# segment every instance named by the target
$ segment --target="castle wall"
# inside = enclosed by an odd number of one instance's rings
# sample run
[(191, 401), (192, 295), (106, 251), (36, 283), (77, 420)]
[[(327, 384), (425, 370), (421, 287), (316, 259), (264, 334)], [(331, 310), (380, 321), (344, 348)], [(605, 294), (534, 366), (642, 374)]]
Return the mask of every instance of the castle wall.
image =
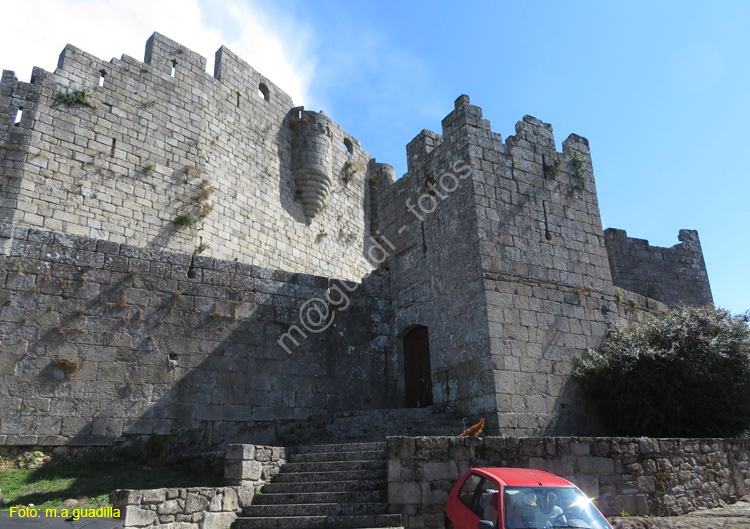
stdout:
[[(132, 245), (206, 255), (283, 270), (321, 275), (357, 281), (373, 269), (365, 255), (370, 223), (365, 171), (370, 157), (353, 138), (325, 116), (297, 108), (285, 93), (223, 46), (216, 54), (215, 76), (205, 73), (205, 58), (155, 32), (148, 42), (144, 63), (127, 56), (105, 62), (70, 45), (65, 48), (54, 73), (35, 68), (30, 83), (18, 82), (12, 72), (4, 72), (0, 89), (0, 192), (2, 198), (1, 223), (29, 226)], [(306, 160), (317, 158), (329, 182), (313, 218), (302, 208), (306, 191), (296, 172)], [(319, 135), (325, 142), (308, 141), (313, 136), (293, 132), (293, 120), (303, 115), (326, 125)], [(59, 94), (88, 90), (84, 103), (63, 103)], [(23, 108), (20, 123), (15, 123), (18, 110)]]
[[(589, 433), (598, 429), (569, 376), (576, 357), (588, 347), (597, 348), (618, 316), (603, 237), (588, 143), (584, 138), (572, 135), (563, 143), (563, 152), (557, 152), (551, 126), (527, 115), (516, 127), (516, 135), (508, 138), (504, 144), (487, 129), (477, 137), (477, 164), (482, 167), (479, 199), (483, 207), (478, 210), (481, 238), (483, 278), (487, 298), (499, 426), (501, 431), (524, 435), (540, 432), (551, 434)], [(467, 101), (467, 112), (482, 112)]]
[[(286, 272), (230, 261), (133, 246), (33, 228), (0, 228), (0, 238), (10, 245), (9, 256), (0, 259), (0, 444), (43, 445), (104, 445), (128, 435), (169, 434), (192, 429), (196, 448), (250, 438), (264, 443), (284, 437), (291, 445), (304, 440), (309, 424), (295, 430), (294, 423), (315, 417), (318, 424), (325, 424), (326, 415), (344, 409), (365, 409), (386, 406), (386, 358), (392, 349), (391, 309), (381, 307), (388, 294), (388, 278), (381, 273), (370, 276), (361, 285), (335, 282), (326, 278)], [(281, 347), (279, 339), (295, 325), (301, 330), (300, 308), (308, 299), (327, 297), (342, 309), (325, 332), (293, 333), (296, 343), (286, 338)], [(346, 293), (346, 306), (339, 295), (330, 295), (332, 287)]]
[[(494, 404), (491, 362), (486, 352), (490, 349), (486, 309), (480, 271), (479, 239), (475, 214), (476, 202), (467, 136), (461, 135), (455, 139), (425, 130), (407, 145), (408, 173), (395, 182), (391, 171), (377, 171), (378, 217), (379, 227), (384, 239), (381, 244), (389, 253), (388, 265), (396, 314), (395, 331), (402, 336), (415, 325), (426, 326), (428, 330), (434, 402), (439, 405), (449, 405), (471, 420), (490, 414)], [(398, 376), (391, 382), (397, 389), (396, 394), (403, 395), (404, 375), (403, 354), (402, 349), (391, 371)], [(453, 175), (448, 192), (435, 185), (445, 172)]]
[(651, 246), (647, 240), (628, 237), (625, 230), (607, 229), (604, 233), (614, 285), (660, 301), (671, 307), (682, 305), (705, 305), (713, 302), (705, 264), (697, 231), (693, 230), (680, 230), (679, 237), (680, 243), (668, 248)]

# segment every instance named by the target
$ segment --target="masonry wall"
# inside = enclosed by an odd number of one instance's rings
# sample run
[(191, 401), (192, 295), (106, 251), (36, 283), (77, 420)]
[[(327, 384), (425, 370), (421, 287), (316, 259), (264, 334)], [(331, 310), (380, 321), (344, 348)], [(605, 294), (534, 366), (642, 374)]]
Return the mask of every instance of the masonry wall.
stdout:
[[(214, 77), (205, 72), (206, 59), (156, 32), (148, 41), (144, 63), (127, 56), (106, 62), (70, 45), (63, 50), (55, 73), (35, 68), (30, 83), (19, 82), (12, 72), (4, 71), (0, 88), (0, 192), (1, 199), (0, 220), (3, 224), (23, 225), (144, 247), (207, 255), (279, 269), (358, 281), (373, 268), (365, 256), (370, 224), (365, 172), (370, 157), (350, 135), (320, 113), (305, 113), (325, 123), (323, 141), (311, 147), (303, 135), (293, 134), (292, 119), (303, 115), (287, 94), (223, 46), (217, 53)], [(318, 213), (310, 219), (303, 209), (303, 189), (298, 177), (300, 156), (319, 156), (329, 181)], [(87, 89), (86, 104), (64, 104), (59, 95)], [(191, 214), (193, 226), (179, 226), (175, 221)], [(20, 123), (14, 123), (22, 108)]]
[[(598, 348), (613, 323), (643, 320), (643, 313), (664, 310), (663, 304), (631, 293), (616, 298), (600, 218), (588, 141), (574, 134), (563, 143), (563, 152), (557, 152), (551, 126), (527, 115), (516, 127), (517, 134), (504, 142), (465, 94), (456, 100), (454, 109), (442, 122), (442, 136), (424, 129), (407, 147), (408, 173), (395, 182), (390, 167), (377, 163), (371, 172), (378, 194), (377, 217), (381, 244), (387, 255), (396, 312), (396, 330), (401, 337), (415, 325), (427, 326), (435, 403), (452, 406), (473, 421), (485, 418), (487, 432), (514, 435), (604, 433), (570, 376), (575, 360), (587, 347)], [(391, 372), (403, 376), (403, 350)], [(403, 378), (391, 381), (397, 395), (403, 394)]]
[[(467, 133), (451, 137), (424, 130), (407, 145), (408, 173), (396, 182), (387, 167), (376, 171), (380, 230), (383, 235), (382, 246), (386, 250), (396, 313), (395, 330), (398, 335), (399, 354), (391, 371), (397, 375), (392, 384), (397, 388), (396, 394), (403, 397), (403, 336), (416, 325), (428, 327), (434, 401), (439, 405), (449, 405), (471, 420), (489, 414), (494, 405), (492, 375), (486, 310), (480, 272), (479, 240), (475, 212), (476, 207), (472, 167)], [(440, 176), (447, 173), (453, 175), (447, 191), (439, 187)], [(455, 110), (446, 120), (461, 119)]]
[(682, 242), (668, 248), (651, 246), (647, 240), (628, 237), (626, 230), (606, 229), (605, 239), (613, 281), (617, 286), (660, 301), (671, 307), (682, 305), (702, 306), (713, 302), (705, 264), (697, 231), (693, 230), (680, 230), (678, 239)]
[[(557, 152), (551, 126), (527, 115), (516, 126), (516, 135), (508, 138), (504, 144), (487, 126), (476, 135), (477, 166), (482, 168), (478, 178), (477, 194), (483, 281), (487, 300), (499, 430), (516, 435), (588, 433), (600, 431), (569, 376), (577, 355), (589, 347), (597, 348), (618, 316), (603, 237), (588, 141), (574, 134), (564, 141), (562, 152)], [(481, 109), (467, 105), (467, 112), (476, 113)]]
[[(385, 380), (386, 359), (393, 349), (391, 310), (382, 302), (388, 296), (388, 278), (381, 273), (369, 277), (361, 284), (335, 283), (326, 278), (278, 271), (236, 262), (158, 250), (36, 229), (2, 227), (0, 235), (10, 243), (9, 256), (0, 256), (0, 445), (106, 445), (130, 435), (171, 434), (190, 430), (190, 449), (215, 447), (231, 441), (269, 442), (287, 437), (298, 444), (314, 431), (306, 421), (314, 417), (316, 424), (324, 424), (328, 414), (343, 409), (370, 409), (388, 405)], [(312, 298), (330, 299), (341, 309), (324, 332), (310, 332), (300, 320), (300, 307)], [(338, 294), (329, 294), (335, 289), (345, 293), (347, 302)]]
[(687, 439), (540, 437), (522, 438), (388, 437), (388, 488), (390, 513), (401, 513), (405, 528), (444, 528), (445, 502), (449, 491), (463, 473), (474, 467), (517, 467), (544, 470), (558, 475), (576, 484), (588, 497), (595, 498), (597, 506), (605, 516), (614, 516), (624, 511), (632, 515), (662, 516), (683, 514), (701, 508), (717, 507), (726, 502), (736, 501), (750, 490), (750, 446), (747, 441), (731, 439)]

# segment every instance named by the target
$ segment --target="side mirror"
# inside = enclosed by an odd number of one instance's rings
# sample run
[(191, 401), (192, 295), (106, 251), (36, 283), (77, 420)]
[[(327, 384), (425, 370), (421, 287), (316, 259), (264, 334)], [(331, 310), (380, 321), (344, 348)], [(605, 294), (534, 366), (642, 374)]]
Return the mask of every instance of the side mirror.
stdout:
[(478, 529), (494, 529), (494, 525), (493, 522), (486, 520), (480, 520), (478, 523)]

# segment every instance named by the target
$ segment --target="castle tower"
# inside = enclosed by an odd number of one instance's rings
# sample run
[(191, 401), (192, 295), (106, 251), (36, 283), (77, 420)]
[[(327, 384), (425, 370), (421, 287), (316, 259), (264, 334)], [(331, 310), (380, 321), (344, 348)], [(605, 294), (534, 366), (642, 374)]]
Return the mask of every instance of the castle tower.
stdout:
[(322, 208), (332, 182), (331, 175), (331, 143), (332, 137), (330, 120), (322, 112), (305, 111), (303, 106), (293, 109), (291, 123), (293, 131), (293, 174), (297, 189), (296, 198), (302, 203), (308, 224)]

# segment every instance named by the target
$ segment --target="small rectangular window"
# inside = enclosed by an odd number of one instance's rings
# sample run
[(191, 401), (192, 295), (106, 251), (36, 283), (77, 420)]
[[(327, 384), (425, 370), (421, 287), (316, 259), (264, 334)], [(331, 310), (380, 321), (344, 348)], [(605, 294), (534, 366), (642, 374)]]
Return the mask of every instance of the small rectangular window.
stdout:
[(104, 87), (105, 81), (106, 72), (103, 70), (101, 70), (98, 84), (99, 87)]
[(17, 127), (19, 125), (22, 119), (23, 115), (23, 107), (19, 107), (16, 113), (14, 123)]
[(172, 61), (171, 73), (171, 77), (175, 77), (177, 61), (175, 60)]

